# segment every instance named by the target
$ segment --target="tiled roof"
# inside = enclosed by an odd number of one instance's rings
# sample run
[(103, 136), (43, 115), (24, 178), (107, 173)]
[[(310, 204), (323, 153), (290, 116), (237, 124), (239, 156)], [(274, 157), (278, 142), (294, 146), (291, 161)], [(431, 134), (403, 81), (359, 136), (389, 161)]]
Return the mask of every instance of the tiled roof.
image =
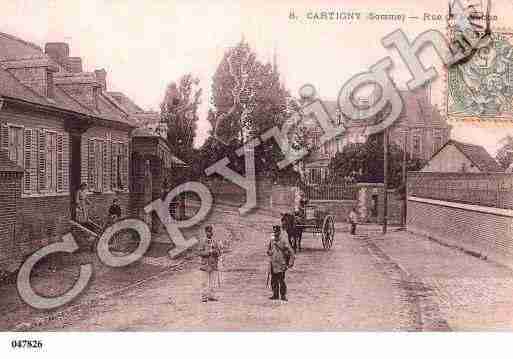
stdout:
[(502, 168), (499, 165), (491, 156), (484, 147), (478, 145), (463, 143), (455, 140), (451, 140), (447, 143), (451, 143), (461, 152), (477, 167), (483, 172), (504, 172)]
[[(54, 87), (54, 98), (48, 98), (20, 82), (12, 73), (7, 70), (0, 63), (0, 95), (23, 100), (28, 102), (60, 109), (71, 111), (109, 121), (122, 123), (134, 126), (124, 111), (106, 96), (100, 95), (98, 103), (98, 111), (89, 107), (86, 100), (68, 93), (61, 87), (57, 83)], [(39, 46), (33, 44), (7, 34), (0, 33), (0, 62), (16, 60), (44, 60), (48, 61), (48, 57)], [(69, 78), (70, 82), (74, 76), (91, 75), (88, 73), (76, 74), (68, 73), (64, 74), (64, 68), (57, 64), (60, 72), (56, 74), (56, 79), (62, 77)]]
[(51, 105), (51, 103), (44, 97), (39, 94), (28, 87), (19, 82), (17, 78), (4, 68), (0, 64), (0, 95), (13, 98), (18, 98), (22, 100), (38, 104), (47, 105)]
[(110, 91), (106, 93), (116, 100), (127, 112), (131, 114), (140, 112), (144, 111), (127, 96), (124, 93), (120, 92), (112, 92)]
[(0, 61), (19, 59), (25, 58), (40, 57), (43, 51), (40, 47), (36, 45), (18, 38), (14, 36), (0, 32)]

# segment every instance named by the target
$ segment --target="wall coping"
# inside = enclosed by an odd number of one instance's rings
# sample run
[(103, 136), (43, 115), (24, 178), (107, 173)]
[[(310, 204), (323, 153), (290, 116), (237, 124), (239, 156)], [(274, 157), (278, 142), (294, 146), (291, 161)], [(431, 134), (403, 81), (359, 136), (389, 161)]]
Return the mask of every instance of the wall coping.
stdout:
[(411, 201), (436, 205), (472, 211), (477, 212), (499, 215), (500, 216), (513, 218), (513, 210), (507, 209), (502, 209), (498, 208), (475, 205), (453, 202), (424, 198), (412, 196), (408, 196), (408, 201)]
[(313, 203), (354, 203), (359, 201), (357, 200), (311, 200), (308, 202)]
[(357, 186), (361, 186), (376, 187), (384, 187), (384, 184), (382, 183), (371, 183), (360, 182), (356, 183)]

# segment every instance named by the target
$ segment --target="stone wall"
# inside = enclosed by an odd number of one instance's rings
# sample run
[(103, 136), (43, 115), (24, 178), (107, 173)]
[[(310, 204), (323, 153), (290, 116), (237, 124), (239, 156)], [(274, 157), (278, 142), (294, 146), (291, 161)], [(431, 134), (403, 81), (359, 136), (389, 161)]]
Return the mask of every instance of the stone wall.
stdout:
[(408, 231), (429, 237), (446, 244), (470, 251), (508, 266), (513, 267), (513, 210), (509, 210), (436, 200), (414, 197), (408, 197), (407, 226)]

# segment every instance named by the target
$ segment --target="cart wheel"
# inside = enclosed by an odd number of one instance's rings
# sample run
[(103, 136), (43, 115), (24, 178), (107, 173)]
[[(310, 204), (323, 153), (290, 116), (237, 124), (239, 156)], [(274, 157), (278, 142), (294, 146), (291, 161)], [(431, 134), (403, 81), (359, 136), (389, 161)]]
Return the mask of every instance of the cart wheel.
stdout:
[(325, 217), (322, 228), (322, 241), (324, 249), (328, 250), (332, 247), (334, 239), (335, 230), (334, 221), (334, 217), (331, 215), (329, 215)]

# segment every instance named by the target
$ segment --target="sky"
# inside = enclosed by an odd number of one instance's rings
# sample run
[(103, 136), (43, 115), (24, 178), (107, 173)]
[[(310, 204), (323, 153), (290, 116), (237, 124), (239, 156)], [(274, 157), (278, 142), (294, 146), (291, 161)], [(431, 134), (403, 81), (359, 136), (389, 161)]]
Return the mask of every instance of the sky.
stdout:
[[(391, 56), (395, 65), (391, 75), (401, 89), (410, 76), (394, 50), (386, 50), (380, 43), (382, 37), (401, 27), (412, 40), (418, 33), (431, 28), (440, 30), (445, 27), (445, 20), (437, 20), (424, 15), (446, 15), (448, 6), (446, 0), (316, 1), (285, 1), (181, 0), (177, 1), (161, 0), (136, 1), (128, 0), (18, 0), (1, 0), (0, 30), (44, 47), (45, 42), (69, 42), (71, 55), (82, 57), (86, 72), (102, 67), (108, 71), (108, 90), (124, 92), (144, 109), (158, 110), (168, 83), (187, 73), (192, 73), (199, 78), (203, 92), (197, 141), (198, 145), (206, 138), (210, 126), (205, 119), (210, 103), (211, 78), (225, 51), (244, 38), (262, 61), (272, 61), (275, 53), (282, 80), (294, 96), (305, 83), (314, 84), (321, 98), (335, 100), (344, 83), (354, 75), (367, 70), (372, 65), (386, 56)], [(507, 133), (513, 134), (513, 122), (510, 126), (495, 127), (455, 126), (452, 133), (454, 139), (483, 145), (493, 154), (498, 149), (497, 141)], [(494, 0), (492, 10), (500, 17), (494, 26), (513, 28), (513, 0)], [(307, 19), (320, 11), (331, 11), (339, 13), (360, 12), (363, 19), (350, 21)], [(368, 18), (370, 13), (383, 15), (401, 14), (419, 18), (402, 21)], [(432, 89), (433, 103), (443, 106), (442, 81), (436, 81)], [(429, 49), (420, 57), (442, 72), (442, 64)], [(295, 21), (290, 19), (291, 11), (296, 17)]]

